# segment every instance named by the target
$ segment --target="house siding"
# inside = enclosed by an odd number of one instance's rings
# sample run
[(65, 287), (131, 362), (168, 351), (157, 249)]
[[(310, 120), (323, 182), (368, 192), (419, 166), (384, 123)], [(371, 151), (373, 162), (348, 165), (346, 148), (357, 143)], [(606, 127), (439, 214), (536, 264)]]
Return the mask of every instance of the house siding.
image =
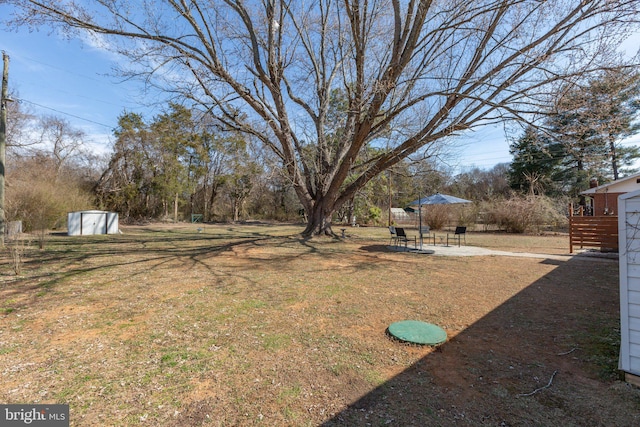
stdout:
[(609, 192), (605, 193), (597, 193), (592, 195), (593, 199), (593, 216), (617, 215), (617, 201), (619, 196), (627, 193), (614, 193)]
[(633, 192), (640, 191), (640, 173), (632, 175), (595, 187), (589, 188), (579, 194), (592, 198), (591, 206), (594, 210), (587, 215), (601, 216), (604, 215), (616, 215), (618, 212), (618, 196)]

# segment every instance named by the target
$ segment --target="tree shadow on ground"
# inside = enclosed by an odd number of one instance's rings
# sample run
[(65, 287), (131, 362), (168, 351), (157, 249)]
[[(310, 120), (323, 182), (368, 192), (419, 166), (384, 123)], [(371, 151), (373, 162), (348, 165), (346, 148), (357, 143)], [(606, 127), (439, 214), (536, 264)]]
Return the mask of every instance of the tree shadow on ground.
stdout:
[(397, 376), (377, 387), (322, 424), (324, 426), (413, 425), (417, 426), (460, 425), (524, 426), (535, 425), (556, 426), (587, 425), (591, 426), (640, 425), (640, 392), (617, 380), (617, 359), (619, 328), (618, 270), (616, 261), (574, 258), (565, 262), (543, 260), (559, 266), (539, 279)]
[[(21, 263), (25, 274), (9, 276), (2, 291), (2, 296), (7, 300), (12, 300), (20, 295), (31, 296), (18, 302), (12, 302), (12, 310), (24, 307), (34, 301), (39, 292), (53, 289), (67, 280), (87, 275), (105, 273), (104, 277), (105, 281), (111, 280), (111, 272), (124, 267), (141, 266), (134, 275), (144, 276), (147, 270), (174, 263), (182, 263), (189, 266), (204, 265), (202, 259), (214, 257), (226, 252), (232, 252), (235, 248), (268, 243), (276, 245), (284, 239), (268, 236), (244, 236), (231, 240), (226, 237), (196, 234), (171, 234), (163, 233), (151, 238), (147, 235), (118, 236), (96, 235), (74, 237), (60, 236), (44, 250), (31, 249)], [(40, 266), (55, 265), (55, 269), (40, 269)], [(293, 259), (294, 255), (287, 255), (283, 258)]]

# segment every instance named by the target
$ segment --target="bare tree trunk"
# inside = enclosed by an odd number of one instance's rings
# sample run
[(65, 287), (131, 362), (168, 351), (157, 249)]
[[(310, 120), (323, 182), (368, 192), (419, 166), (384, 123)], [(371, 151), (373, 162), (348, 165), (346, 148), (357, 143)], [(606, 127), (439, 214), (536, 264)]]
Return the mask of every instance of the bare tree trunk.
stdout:
[(314, 235), (334, 236), (332, 229), (332, 218), (335, 208), (331, 206), (327, 206), (326, 202), (320, 201), (313, 206), (311, 212), (307, 212), (308, 221), (305, 229), (302, 234), (304, 237), (308, 238)]
[(233, 220), (234, 222), (238, 222), (239, 220), (239, 200), (234, 198), (232, 205), (233, 213)]
[(618, 169), (618, 162), (616, 149), (615, 144), (615, 139), (611, 137), (609, 142), (610, 144), (611, 161), (614, 180), (618, 180), (619, 176)]
[[(205, 201), (207, 208), (207, 215), (210, 221), (212, 217), (215, 199), (217, 195), (217, 186), (213, 185), (212, 185), (210, 193), (208, 199), (208, 204), (205, 199)], [(206, 196), (205, 194), (205, 198), (206, 200)]]
[(174, 222), (178, 223), (178, 208), (179, 194), (177, 193), (175, 194), (174, 205)]
[(6, 146), (6, 126), (7, 120), (6, 101), (8, 90), (8, 77), (9, 57), (2, 51), (3, 63), (3, 67), (2, 82), (0, 98), (0, 247), (4, 247), (4, 239), (6, 224), (5, 197), (5, 164), (6, 158), (5, 154)]

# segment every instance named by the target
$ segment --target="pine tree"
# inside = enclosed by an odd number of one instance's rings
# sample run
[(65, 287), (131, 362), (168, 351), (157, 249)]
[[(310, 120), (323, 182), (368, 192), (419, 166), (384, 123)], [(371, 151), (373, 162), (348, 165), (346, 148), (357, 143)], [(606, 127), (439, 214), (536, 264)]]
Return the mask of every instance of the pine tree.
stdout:
[(560, 165), (565, 153), (561, 144), (555, 143), (549, 138), (545, 136), (533, 127), (526, 127), (524, 134), (510, 145), (510, 153), (514, 156), (509, 172), (509, 183), (512, 189), (526, 193), (556, 195), (560, 192), (562, 186), (557, 181), (560, 170)]

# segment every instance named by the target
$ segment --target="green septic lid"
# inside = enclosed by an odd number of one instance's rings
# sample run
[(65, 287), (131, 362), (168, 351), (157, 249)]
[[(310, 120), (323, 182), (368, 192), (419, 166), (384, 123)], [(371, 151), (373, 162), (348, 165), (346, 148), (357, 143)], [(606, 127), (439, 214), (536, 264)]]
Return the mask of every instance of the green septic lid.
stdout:
[(397, 322), (391, 324), (388, 329), (389, 333), (394, 337), (400, 340), (417, 344), (436, 345), (446, 342), (447, 337), (446, 332), (441, 328), (435, 325), (419, 321), (411, 320), (405, 320)]

